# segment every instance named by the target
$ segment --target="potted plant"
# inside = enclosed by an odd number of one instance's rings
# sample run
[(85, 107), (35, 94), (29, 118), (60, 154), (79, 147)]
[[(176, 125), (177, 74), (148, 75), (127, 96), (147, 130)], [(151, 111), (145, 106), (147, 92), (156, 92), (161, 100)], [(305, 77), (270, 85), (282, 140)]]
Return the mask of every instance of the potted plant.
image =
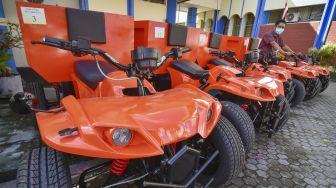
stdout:
[[(12, 48), (22, 48), (23, 46), (21, 35), (18, 24), (9, 23), (5, 23), (8, 29), (4, 30), (5, 29), (0, 28), (0, 98), (8, 98), (12, 95), (18, 92), (22, 91), (22, 85), (20, 76), (16, 74), (13, 74), (12, 68), (8, 66), (6, 62), (7, 61), (13, 58), (13, 54), (8, 54), (8, 51)], [(4, 23), (3, 21), (2, 24)]]
[(336, 80), (336, 43), (328, 43), (319, 49), (313, 48), (309, 49), (310, 54), (311, 54), (316, 57), (320, 57), (319, 61), (318, 61), (313, 62), (322, 66), (327, 67), (333, 70), (333, 72), (331, 76), (333, 80)]

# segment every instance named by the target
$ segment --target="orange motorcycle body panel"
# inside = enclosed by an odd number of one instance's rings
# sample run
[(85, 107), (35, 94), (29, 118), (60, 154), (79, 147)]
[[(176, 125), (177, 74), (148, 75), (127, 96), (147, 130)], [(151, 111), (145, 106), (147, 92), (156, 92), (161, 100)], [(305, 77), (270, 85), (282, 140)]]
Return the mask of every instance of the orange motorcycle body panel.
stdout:
[[(204, 89), (205, 92), (208, 92), (212, 90), (217, 90), (229, 93), (246, 98), (253, 100), (260, 101), (272, 101), (276, 100), (275, 97), (281, 94), (284, 95), (284, 90), (282, 82), (278, 80), (263, 76), (247, 77), (237, 77), (236, 74), (240, 74), (242, 72), (232, 67), (222, 66), (217, 66), (211, 69), (210, 69), (208, 82), (209, 86)], [(187, 75), (179, 71), (172, 68), (168, 68), (168, 71), (171, 77), (172, 85), (173, 88), (181, 84), (185, 83), (192, 84), (198, 87), (201, 85), (198, 79), (194, 79)], [(217, 79), (221, 74), (221, 78)]]
[(329, 69), (322, 67), (318, 65), (310, 65), (306, 62), (302, 61), (299, 61), (298, 64), (299, 67), (306, 67), (307, 69), (316, 71), (320, 74), (318, 75), (322, 75), (327, 76), (331, 74), (331, 71)]
[[(17, 2), (17, 7), (18, 17), (22, 34), (25, 52), (27, 58), (27, 62), (30, 67), (42, 77), (49, 82), (60, 82), (71, 81), (71, 74), (74, 73), (74, 63), (79, 60), (84, 60), (88, 59), (88, 56), (80, 57), (76, 57), (70, 52), (56, 48), (39, 45), (35, 45), (31, 44), (31, 40), (36, 40), (40, 41), (44, 36), (68, 40), (69, 40), (66, 12), (66, 7), (54, 6), (35, 3)], [(105, 22), (106, 43), (98, 44), (96, 43), (92, 44), (92, 47), (100, 48), (110, 54), (122, 64), (127, 64), (131, 63), (130, 51), (133, 50), (134, 32), (134, 19), (130, 16), (107, 13), (104, 12)], [(43, 9), (45, 14), (46, 24), (26, 24), (23, 19), (21, 9), (22, 7), (37, 8)]]
[(285, 61), (279, 61), (278, 66), (285, 68), (290, 71), (292, 75), (305, 78), (315, 78), (320, 75), (319, 74), (316, 70), (313, 70), (309, 68), (306, 68), (309, 66), (300, 66), (302, 67), (295, 66), (295, 62)]
[(281, 67), (270, 65), (269, 66), (267, 71), (263, 71), (265, 70), (263, 66), (264, 65), (262, 65), (258, 63), (253, 63), (253, 64), (249, 66), (249, 67), (246, 71), (246, 75), (249, 76), (267, 76), (278, 79), (283, 82), (285, 82), (290, 79), (291, 79), (291, 72)]
[[(221, 112), (221, 104), (210, 96), (191, 85), (184, 84), (173, 89), (141, 97), (123, 96), (121, 101), (120, 97), (98, 97), (81, 99), (77, 99), (72, 96), (65, 97), (61, 101), (61, 105), (66, 110), (58, 113), (46, 113), (40, 112), (36, 114), (38, 124), (42, 139), (46, 144), (62, 152), (85, 156), (104, 158), (120, 159), (149, 157), (163, 154), (162, 146), (175, 143), (189, 138), (197, 134), (205, 138), (211, 133), (217, 122)], [(129, 144), (125, 146), (118, 146), (112, 142), (112, 137), (113, 131), (117, 128), (129, 128), (132, 132), (132, 138)], [(59, 131), (67, 128), (77, 128), (79, 131), (67, 136), (60, 136)], [(208, 120), (207, 115), (210, 108), (212, 112), (212, 117)]]

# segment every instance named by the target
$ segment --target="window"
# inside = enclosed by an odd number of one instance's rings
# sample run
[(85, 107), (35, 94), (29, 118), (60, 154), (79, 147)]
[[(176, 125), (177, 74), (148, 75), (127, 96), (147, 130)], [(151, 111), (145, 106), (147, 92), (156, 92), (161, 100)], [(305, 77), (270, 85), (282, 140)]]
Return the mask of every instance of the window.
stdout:
[(232, 16), (230, 21), (234, 22), (233, 23), (232, 28), (232, 36), (237, 36), (239, 35), (240, 23), (241, 25), (240, 17), (237, 15), (233, 15), (235, 16)]
[[(316, 5), (301, 7), (294, 8), (290, 8), (288, 9), (288, 13), (299, 13), (300, 15), (300, 22), (315, 21), (319, 21), (321, 20), (324, 9), (324, 4), (320, 5)], [(282, 15), (284, 10), (282, 9), (278, 10), (272, 10), (270, 11), (270, 15), (268, 23), (274, 23), (278, 20), (282, 18)]]
[(176, 23), (180, 25), (186, 25), (187, 19), (187, 12), (183, 11), (176, 11)]
[(246, 37), (251, 37), (252, 35), (252, 31), (254, 23), (255, 18), (253, 14), (252, 13), (248, 13), (244, 16), (245, 22), (246, 20), (244, 35)]
[(144, 0), (142, 1), (146, 1), (154, 3), (165, 4), (165, 0)]
[(213, 19), (207, 19), (205, 23), (205, 29), (204, 27), (205, 31), (210, 32), (212, 28), (213, 23)]

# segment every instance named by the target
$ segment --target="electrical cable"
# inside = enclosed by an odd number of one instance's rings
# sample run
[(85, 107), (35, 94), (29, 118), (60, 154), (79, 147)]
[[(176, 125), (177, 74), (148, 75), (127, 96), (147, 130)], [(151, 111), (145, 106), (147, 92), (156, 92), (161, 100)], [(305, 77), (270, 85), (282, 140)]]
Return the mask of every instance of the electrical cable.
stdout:
[(136, 79), (138, 80), (141, 86), (142, 93), (144, 93), (143, 84), (139, 78), (138, 77), (134, 77), (120, 78), (114, 78), (110, 77), (103, 72), (99, 64), (99, 62), (95, 55), (93, 55), (94, 58), (99, 71), (100, 71), (101, 74), (106, 78), (110, 80), (118, 81), (122, 81)]

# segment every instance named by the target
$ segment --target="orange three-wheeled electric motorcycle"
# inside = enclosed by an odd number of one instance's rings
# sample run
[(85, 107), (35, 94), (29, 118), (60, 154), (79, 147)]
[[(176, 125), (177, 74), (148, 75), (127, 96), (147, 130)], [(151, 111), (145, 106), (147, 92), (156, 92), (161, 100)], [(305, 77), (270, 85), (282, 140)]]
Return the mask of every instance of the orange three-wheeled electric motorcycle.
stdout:
[[(285, 96), (292, 107), (294, 107), (304, 100), (305, 94), (305, 88), (302, 82), (292, 77), (290, 71), (282, 67), (277, 66), (272, 64), (273, 58), (271, 58), (271, 54), (266, 53), (258, 50), (253, 50), (260, 53), (262, 57), (261, 57), (258, 62), (254, 62), (246, 64), (239, 60), (235, 57), (235, 53), (231, 51), (226, 52), (222, 51), (218, 51), (210, 50), (209, 53), (215, 56), (222, 58), (223, 60), (217, 60), (216, 62), (221, 65), (233, 66), (238, 68), (243, 71), (244, 75), (249, 76), (269, 76), (278, 79), (283, 82), (285, 92)], [(232, 60), (233, 63), (224, 60), (224, 59)]]
[[(142, 46), (160, 48), (161, 51), (165, 51), (171, 47), (171, 51), (176, 51), (172, 61), (163, 66), (155, 75), (152, 80), (156, 88), (162, 90), (176, 87), (181, 84), (190, 83), (211, 94), (222, 101), (229, 101), (241, 106), (250, 116), (250, 119), (254, 120), (256, 127), (266, 130), (270, 136), (286, 123), (288, 110), (287, 100), (280, 95), (284, 95), (282, 83), (269, 77), (255, 78), (246, 78), (237, 76), (241, 71), (233, 68), (221, 66), (217, 66), (209, 70), (204, 69), (200, 66), (203, 61), (198, 57), (203, 57), (206, 55), (200, 53), (199, 46), (200, 30), (195, 28), (191, 28), (175, 25), (167, 25), (163, 23), (143, 21), (141, 22), (136, 22), (136, 34), (135, 40), (136, 46)], [(159, 39), (151, 38), (151, 34), (158, 27), (162, 27), (166, 29), (165, 38)], [(172, 48), (175, 46), (187, 46), (193, 50), (185, 54), (179, 52), (180, 48)], [(143, 36), (148, 37), (144, 40), (137, 39), (143, 34), (140, 31), (148, 32)], [(244, 145), (248, 146), (249, 142), (243, 140), (249, 140), (241, 134)], [(136, 35), (139, 30), (139, 36)]]
[(304, 67), (308, 70), (312, 70), (317, 72), (319, 75), (318, 77), (321, 82), (321, 90), (319, 91), (320, 93), (326, 90), (329, 85), (331, 71), (326, 68), (314, 64), (320, 60), (320, 58), (313, 54), (309, 55), (308, 56), (308, 61), (306, 57), (302, 55), (298, 55), (294, 54), (294, 55), (290, 57), (282, 56), (280, 54), (281, 59), (285, 59), (289, 61), (295, 62), (295, 66), (300, 67)]
[[(320, 75), (320, 70), (314, 68), (314, 67), (306, 65), (302, 65), (305, 63), (299, 63), (301, 62), (300, 58), (296, 55), (293, 55), (292, 57), (294, 61), (285, 61), (285, 56), (279, 53), (275, 52), (273, 54), (273, 58), (276, 59), (277, 63), (276, 64), (281, 67), (283, 67), (291, 71), (292, 77), (293, 77), (300, 81), (304, 84), (306, 92), (305, 100), (311, 99), (321, 92), (322, 88), (322, 79), (321, 81), (319, 77)], [(322, 71), (322, 74), (324, 74), (328, 75), (329, 72), (326, 71)], [(324, 84), (325, 89), (326, 89), (328, 85)]]

